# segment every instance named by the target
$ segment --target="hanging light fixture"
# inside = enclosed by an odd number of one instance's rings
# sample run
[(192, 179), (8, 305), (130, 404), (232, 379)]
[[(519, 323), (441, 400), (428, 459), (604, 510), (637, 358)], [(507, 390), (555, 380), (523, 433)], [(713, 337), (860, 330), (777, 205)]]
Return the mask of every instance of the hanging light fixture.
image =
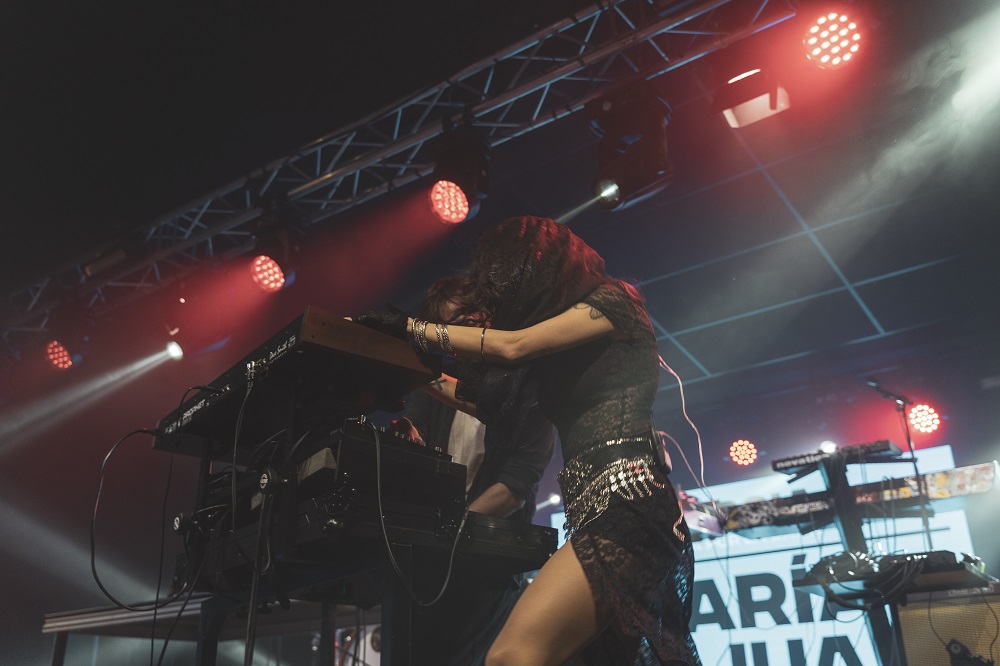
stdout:
[(585, 111), (593, 130), (600, 138), (598, 145), (598, 171), (592, 187), (595, 200), (602, 207), (611, 210), (621, 210), (650, 197), (664, 189), (673, 177), (674, 170), (668, 154), (666, 129), (670, 116), (670, 107), (655, 91), (649, 82), (641, 79), (623, 85), (587, 105)]
[(457, 127), (446, 129), (444, 133), (430, 144), (429, 149), (435, 165), (432, 185), (427, 196), (431, 209), (442, 222), (455, 224), (471, 219), (477, 214), (481, 203), (488, 195), (490, 168), (490, 144), (472, 125), (467, 122)]

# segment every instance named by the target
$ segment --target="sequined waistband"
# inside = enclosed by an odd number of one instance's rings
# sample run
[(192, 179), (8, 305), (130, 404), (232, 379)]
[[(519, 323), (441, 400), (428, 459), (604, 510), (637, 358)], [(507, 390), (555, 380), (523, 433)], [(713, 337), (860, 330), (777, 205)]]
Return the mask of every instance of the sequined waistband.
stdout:
[(584, 450), (583, 454), (608, 447), (634, 443), (641, 443), (649, 441), (649, 435), (642, 435), (638, 436), (608, 440), (604, 442), (598, 443)]
[[(630, 444), (648, 444), (649, 439), (645, 436), (609, 440), (591, 447), (573, 457), (556, 477), (564, 497), (566, 516), (565, 528), (570, 535), (598, 517), (607, 509), (613, 494), (629, 502), (651, 496), (655, 489), (663, 489), (664, 485), (655, 479), (652, 472), (655, 462), (651, 451), (638, 451), (633, 447), (623, 447), (620, 456), (610, 448)], [(612, 456), (606, 460), (605, 452)]]

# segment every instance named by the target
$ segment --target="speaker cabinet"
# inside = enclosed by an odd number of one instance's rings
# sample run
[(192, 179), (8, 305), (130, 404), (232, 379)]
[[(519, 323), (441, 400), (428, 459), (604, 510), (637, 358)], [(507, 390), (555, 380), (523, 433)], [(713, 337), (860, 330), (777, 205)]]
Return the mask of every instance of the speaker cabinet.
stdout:
[[(1000, 583), (990, 583), (987, 588), (950, 590), (906, 595), (905, 602), (895, 605), (894, 612), (907, 666), (946, 666), (950, 663), (976, 665), (990, 662), (975, 660), (978, 655), (989, 661), (992, 643), (995, 658), (1000, 654)], [(947, 644), (955, 640), (969, 650), (967, 657), (958, 656), (959, 648), (950, 653)], [(952, 654), (956, 654), (956, 661), (952, 663)]]

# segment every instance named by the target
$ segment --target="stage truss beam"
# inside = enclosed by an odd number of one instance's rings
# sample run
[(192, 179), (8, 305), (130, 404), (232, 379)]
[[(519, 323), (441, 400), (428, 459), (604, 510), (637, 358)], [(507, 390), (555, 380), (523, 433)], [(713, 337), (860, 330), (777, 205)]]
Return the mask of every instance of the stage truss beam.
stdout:
[(1, 335), (15, 358), (24, 344), (37, 342), (46, 331), (51, 313), (68, 302), (98, 315), (131, 302), (183, 278), (207, 263), (240, 256), (252, 247), (255, 222), (278, 202), (305, 228), (429, 175), (434, 168), (423, 147), (448, 125), (471, 119), (495, 147), (571, 114), (618, 83), (631, 78), (652, 79), (793, 17), (794, 10), (782, 3), (765, 0), (700, 0), (686, 1), (624, 0), (599, 4), (536, 33), (430, 87), (306, 145), (293, 154), (274, 161), (246, 178), (232, 182), (105, 247), (9, 293)]

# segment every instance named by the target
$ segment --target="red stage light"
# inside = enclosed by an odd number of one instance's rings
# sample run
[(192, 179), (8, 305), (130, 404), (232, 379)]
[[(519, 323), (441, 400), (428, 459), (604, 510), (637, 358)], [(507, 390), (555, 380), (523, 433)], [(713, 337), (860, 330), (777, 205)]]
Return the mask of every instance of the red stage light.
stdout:
[(70, 354), (63, 344), (56, 340), (49, 342), (46, 348), (46, 355), (51, 364), (56, 368), (62, 370), (67, 369), (73, 365), (73, 362)]
[(451, 224), (456, 224), (465, 220), (469, 213), (470, 208), (467, 196), (461, 188), (453, 182), (445, 180), (439, 180), (432, 187), (430, 193), (430, 201), (432, 209), (441, 221)]
[(940, 423), (940, 419), (936, 411), (928, 405), (924, 404), (918, 404), (911, 408), (909, 415), (910, 424), (918, 431), (924, 433), (931, 433), (938, 429)]
[(756, 446), (752, 443), (746, 440), (741, 439), (734, 442), (730, 448), (730, 457), (737, 465), (746, 466), (753, 464), (756, 460), (758, 456)]
[(850, 20), (845, 13), (831, 12), (820, 17), (809, 27), (803, 40), (808, 58), (818, 66), (825, 69), (833, 69), (845, 64), (855, 57), (860, 48), (861, 36), (858, 31), (856, 22)]
[(285, 277), (281, 268), (277, 262), (265, 255), (261, 255), (254, 258), (251, 264), (251, 274), (254, 281), (261, 289), (267, 292), (274, 292), (279, 290), (285, 285)]

